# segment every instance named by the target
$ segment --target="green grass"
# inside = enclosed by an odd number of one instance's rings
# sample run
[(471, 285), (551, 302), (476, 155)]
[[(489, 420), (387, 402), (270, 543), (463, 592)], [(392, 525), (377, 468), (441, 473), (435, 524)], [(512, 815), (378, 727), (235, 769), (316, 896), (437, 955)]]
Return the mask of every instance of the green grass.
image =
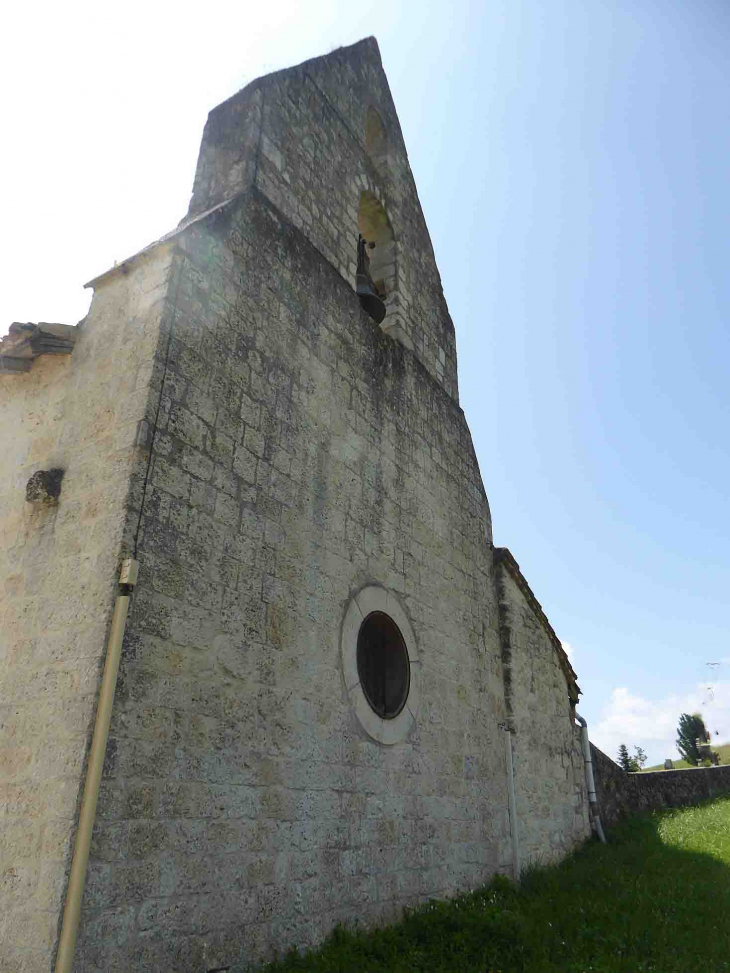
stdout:
[(560, 865), (530, 870), (518, 889), (502, 877), (478, 891), (444, 902), (432, 902), (406, 915), (402, 922), (371, 932), (338, 929), (320, 950), (303, 957), (293, 953), (264, 969), (269, 973), (447, 973), (615, 973), (694, 973), (730, 972), (730, 798), (698, 806), (636, 818), (610, 830), (607, 846), (592, 841)]
[[(720, 753), (720, 765), (722, 766), (730, 764), (730, 743), (718, 745), (711, 743), (712, 750)], [(674, 763), (674, 769), (695, 769), (683, 759), (676, 759), (672, 758)], [(664, 765), (663, 763), (650, 767), (644, 768), (643, 772), (651, 772), (664, 770)]]

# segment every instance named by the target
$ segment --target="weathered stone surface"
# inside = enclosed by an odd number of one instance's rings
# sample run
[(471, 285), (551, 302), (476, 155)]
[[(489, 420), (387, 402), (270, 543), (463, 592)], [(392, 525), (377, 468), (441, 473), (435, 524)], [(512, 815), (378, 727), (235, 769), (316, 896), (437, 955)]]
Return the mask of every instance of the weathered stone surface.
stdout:
[[(13, 838), (4, 853), (9, 881), (0, 958), (14, 969), (47, 970), (52, 955), (118, 560), (134, 550), (140, 571), (127, 627), (95, 827), (76, 960), (79, 971), (203, 970), (231, 966), (320, 940), (339, 921), (371, 924), (393, 919), (403, 907), (472, 887), (511, 867), (504, 723), (515, 730), (518, 824), (523, 861), (557, 858), (589, 832), (572, 713), (576, 680), (524, 578), (493, 550), (489, 509), (457, 389), (453, 329), (377, 48), (373, 39), (255, 83), (212, 113), (205, 133), (189, 219), (159, 243), (95, 280), (95, 298), (71, 359), (46, 360), (3, 383), (14, 431), (2, 497), (10, 545), (2, 630), (13, 633), (3, 677), (5, 804)], [(342, 626), (356, 594), (385, 591), (376, 604), (398, 606), (418, 677), (400, 733), (366, 733), (342, 661)], [(353, 288), (359, 219), (389, 234), (378, 270), (389, 308), (381, 329), (362, 311)], [(61, 501), (50, 510), (27, 511), (18, 490), (40, 466), (66, 469)], [(21, 920), (39, 936), (18, 937)]]
[[(387, 251), (384, 264), (373, 275), (384, 276), (388, 284), (387, 315), (381, 327), (407, 346), (448, 394), (458, 399), (455, 337), (396, 112), (374, 37), (358, 44), (255, 81), (211, 112), (203, 136), (189, 215), (195, 215), (253, 187), (261, 192), (287, 222), (304, 233), (324, 258), (353, 287), (355, 282), (358, 230), (371, 233), (366, 211), (374, 205), (393, 229), (393, 243), (382, 242)], [(372, 260), (381, 248), (368, 252)]]
[[(499, 656), (484, 644), (483, 632), (496, 627), (488, 510), (463, 413), (414, 355), (377, 328), (360, 310), (354, 291), (306, 238), (253, 189), (228, 207), (226, 219), (198, 225), (181, 237), (174, 265), (175, 314), (150, 473), (139, 542), (140, 580), (128, 631), (112, 729), (115, 755), (100, 806), (94, 854), (101, 870), (85, 900), (85, 926), (133, 907), (138, 917), (123, 952), (129, 970), (144, 937), (152, 967), (162, 963), (171, 939), (222, 937), (223, 965), (321, 935), (340, 919), (379, 920), (401, 906), (477, 884), (508, 862), (505, 757), (498, 722), (503, 715)], [(420, 717), (408, 740), (389, 749), (366, 737), (351, 709), (341, 673), (339, 631), (350, 595), (373, 581), (396, 593), (412, 621), (424, 667)], [(127, 787), (152, 786), (152, 813), (163, 828), (141, 831), (128, 809)], [(221, 886), (231, 891), (211, 910), (204, 905)], [(140, 925), (155, 927), (158, 953)], [(82, 931), (80, 956), (90, 948)], [(130, 868), (144, 876), (130, 884)]]
[(579, 730), (574, 721), (577, 688), (573, 671), (555, 634), (510, 553), (505, 548), (496, 551), (496, 577), (499, 600), (500, 636), (506, 709), (509, 723), (514, 731), (513, 746), (520, 861), (522, 866), (558, 860), (590, 834), (587, 799)]
[[(150, 385), (148, 366), (156, 351), (163, 301), (148, 307), (146, 293), (166, 279), (170, 258), (159, 250), (133, 280), (121, 277), (96, 294), (88, 318), (75, 331), (74, 356), (38, 357), (31, 372), (5, 376), (0, 384), (0, 536), (0, 756), (0, 874), (0, 970), (48, 971), (51, 967), (85, 759), (114, 591), (118, 559), (125, 546), (126, 505), (143, 455), (133, 446), (137, 422), (146, 416)], [(53, 499), (47, 475), (58, 469), (65, 470), (62, 493)], [(26, 485), (33, 486), (31, 502), (26, 502)]]
[[(355, 133), (368, 99), (351, 95), (346, 125), (320, 93), (330, 87), (340, 99), (343, 70), (357, 89), (366, 75), (379, 110), (388, 116), (390, 101), (369, 41), (352, 51), (326, 59), (316, 87), (317, 62), (256, 85), (212, 114), (201, 154), (193, 212), (238, 191), (227, 207), (179, 234), (174, 270), (175, 313), (148, 486), (156, 501), (142, 511), (140, 591), (130, 624), (113, 728), (117, 762), (111, 768), (96, 833), (111, 829), (110, 849), (128, 818), (127, 786), (152, 785), (153, 815), (166, 826), (134, 851), (136, 865), (158, 864), (160, 886), (137, 906), (124, 890), (132, 851), (105, 866), (99, 905), (86, 898), (87, 920), (138, 907), (137, 933), (122, 948), (130, 970), (143, 926), (157, 930), (157, 964), (171, 940), (207, 942), (213, 932), (220, 937), (223, 965), (317, 939), (338, 921), (390, 919), (401, 906), (473, 886), (510, 865), (504, 741), (505, 710), (489, 511), (465, 420), (455, 401), (456, 389), (423, 350), (429, 343), (414, 332), (413, 352), (375, 326), (359, 309), (347, 261), (358, 195), (369, 179), (390, 186), (389, 215), (404, 247), (403, 265), (428, 306), (415, 315), (427, 335), (453, 336), (397, 126), (387, 172), (375, 168)], [(513, 694), (523, 708), (518, 735), (521, 825), (526, 855), (556, 857), (587, 833), (566, 681), (551, 642), (516, 635), (513, 652), (520, 682)], [(353, 711), (340, 665), (340, 626), (352, 594), (369, 583), (391, 590), (409, 613), (422, 665), (421, 703), (411, 736), (391, 747), (367, 737)], [(329, 154), (309, 176), (296, 134), (305, 116), (313, 145)], [(263, 147), (258, 169), (230, 171), (232, 150), (245, 154), (259, 139)], [(253, 118), (260, 99), (264, 128), (250, 137), (241, 125), (241, 99), (252, 99), (242, 115)], [(543, 678), (538, 726), (533, 728), (528, 686)], [(221, 884), (231, 891), (212, 911), (203, 906)]]
[(70, 325), (41, 323), (15, 323), (10, 325), (8, 334), (0, 339), (0, 374), (24, 372), (30, 370), (34, 359), (42, 355), (71, 355), (78, 332), (76, 327)]
[(37, 470), (29, 479), (26, 485), (26, 491), (25, 495), (26, 501), (33, 503), (56, 503), (60, 495), (62, 479), (65, 471), (61, 469)]

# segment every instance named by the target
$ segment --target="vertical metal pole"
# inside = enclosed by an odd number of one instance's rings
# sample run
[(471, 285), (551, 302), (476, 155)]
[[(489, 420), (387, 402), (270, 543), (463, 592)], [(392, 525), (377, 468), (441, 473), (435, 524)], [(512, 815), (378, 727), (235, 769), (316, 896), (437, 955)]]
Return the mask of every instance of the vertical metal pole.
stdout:
[(584, 760), (584, 769), (588, 794), (589, 805), (595, 828), (600, 841), (606, 843), (605, 835), (603, 831), (596, 791), (593, 770), (587, 721), (576, 712), (575, 717), (581, 726), (581, 741)]
[(130, 599), (130, 592), (136, 582), (138, 565), (134, 559), (128, 558), (122, 562), (119, 582), (121, 591), (116, 600), (107, 645), (106, 655), (92, 739), (69, 879), (55, 969), (56, 973), (71, 973), (79, 923), (91, 841), (111, 719), (122, 645)]

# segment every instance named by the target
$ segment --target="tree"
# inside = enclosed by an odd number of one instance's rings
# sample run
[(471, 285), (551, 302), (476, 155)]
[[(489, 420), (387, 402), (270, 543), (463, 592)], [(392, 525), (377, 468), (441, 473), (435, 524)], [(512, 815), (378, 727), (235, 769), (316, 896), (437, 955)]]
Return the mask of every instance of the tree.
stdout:
[(680, 754), (690, 765), (695, 766), (699, 765), (701, 759), (696, 739), (707, 740), (707, 731), (703, 719), (699, 713), (691, 714), (684, 713), (680, 715), (677, 731), (678, 735), (676, 745)]
[(647, 755), (640, 746), (634, 746), (635, 755), (632, 759), (637, 766), (637, 770), (642, 770), (647, 760)]
[(628, 749), (626, 744), (622, 743), (618, 750), (618, 762), (622, 769), (627, 772), (632, 772), (632, 764)]

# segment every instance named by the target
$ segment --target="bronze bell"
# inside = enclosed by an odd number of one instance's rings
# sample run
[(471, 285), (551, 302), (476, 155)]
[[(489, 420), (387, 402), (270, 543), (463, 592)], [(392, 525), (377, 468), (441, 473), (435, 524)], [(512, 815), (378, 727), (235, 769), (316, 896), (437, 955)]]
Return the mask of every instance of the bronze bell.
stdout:
[(372, 282), (367, 276), (358, 274), (356, 278), (356, 290), (361, 306), (376, 323), (381, 324), (386, 315), (386, 307), (384, 302), (380, 296), (376, 292)]
[(356, 292), (361, 306), (376, 323), (381, 324), (386, 315), (386, 307), (383, 300), (376, 290), (369, 272), (369, 259), (366, 253), (366, 241), (360, 234), (358, 242), (358, 259), (356, 277)]

